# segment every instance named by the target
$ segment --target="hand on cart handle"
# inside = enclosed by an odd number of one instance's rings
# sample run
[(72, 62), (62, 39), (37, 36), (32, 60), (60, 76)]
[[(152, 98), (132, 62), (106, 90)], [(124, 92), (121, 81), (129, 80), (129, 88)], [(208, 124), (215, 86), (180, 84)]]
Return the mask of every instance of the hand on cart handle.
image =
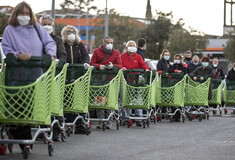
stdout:
[(90, 64), (86, 63), (84, 63), (84, 68), (87, 69), (90, 67)]
[(195, 80), (196, 82), (197, 78), (196, 76), (192, 78), (194, 79), (192, 80)]
[(19, 60), (26, 61), (31, 59), (31, 56), (27, 54), (17, 54), (17, 57)]
[(202, 81), (204, 80), (204, 77), (202, 77), (198, 78)]
[(106, 68), (106, 66), (104, 65), (100, 65), (100, 70), (105, 70)]
[(108, 63), (110, 64), (105, 67), (108, 69), (112, 69), (113, 68), (113, 64), (110, 62)]

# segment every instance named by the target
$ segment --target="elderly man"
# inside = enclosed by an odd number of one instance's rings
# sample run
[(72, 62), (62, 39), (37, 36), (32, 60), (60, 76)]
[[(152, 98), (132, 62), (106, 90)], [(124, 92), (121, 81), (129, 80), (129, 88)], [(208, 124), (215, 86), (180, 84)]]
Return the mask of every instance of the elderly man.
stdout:
[[(149, 69), (147, 65), (144, 61), (141, 55), (137, 54), (137, 50), (135, 41), (128, 41), (126, 45), (126, 52), (121, 54), (121, 57), (123, 66), (123, 70), (136, 69), (144, 69), (146, 71), (150, 70)], [(141, 109), (136, 109), (135, 112), (135, 116), (138, 117), (142, 117), (143, 115), (143, 110)], [(142, 126), (140, 120), (137, 120), (136, 123), (137, 126)], [(126, 110), (124, 110), (124, 115), (127, 116), (128, 114)]]
[(120, 70), (122, 67), (122, 63), (120, 55), (120, 52), (117, 50), (113, 49), (113, 38), (109, 37), (105, 37), (103, 40), (103, 44), (98, 48), (94, 50), (94, 54), (92, 55), (91, 62), (90, 64), (95, 66), (96, 68), (102, 70), (107, 69), (111, 69), (114, 67), (112, 66), (117, 66)]
[(63, 43), (62, 39), (58, 36), (54, 34), (54, 23), (51, 16), (47, 15), (45, 15), (40, 18), (40, 22), (43, 27), (50, 35), (55, 42), (57, 47), (57, 58), (63, 61), (64, 63), (66, 60), (66, 51), (64, 46)]
[(199, 55), (194, 55), (192, 59), (192, 63), (191, 61), (188, 65), (187, 72), (189, 74), (195, 70), (196, 68), (201, 66), (202, 64), (201, 65), (200, 60), (198, 56)]
[(222, 69), (218, 67), (219, 63), (219, 59), (216, 57), (214, 58), (213, 59), (212, 64), (213, 72), (214, 74), (213, 79), (220, 79), (224, 80), (225, 78), (225, 77), (224, 73)]
[(192, 52), (190, 51), (186, 51), (184, 54), (184, 61), (187, 65), (188, 64), (191, 62), (192, 58)]
[[(100, 47), (95, 49), (91, 59), (91, 61), (90, 65), (92, 65), (101, 70), (109, 69), (113, 69), (113, 66), (117, 66), (120, 70), (122, 67), (122, 63), (119, 51), (114, 49), (113, 46), (113, 38), (109, 37), (105, 37), (103, 40), (103, 43)], [(105, 118), (105, 112), (104, 110), (101, 110), (97, 111), (97, 116), (100, 120), (101, 119)], [(112, 126), (112, 121), (111, 119), (107, 122), (106, 129), (110, 129)], [(102, 122), (99, 122), (97, 129), (103, 128), (102, 127)], [(106, 111), (108, 116), (110, 113), (110, 111)]]

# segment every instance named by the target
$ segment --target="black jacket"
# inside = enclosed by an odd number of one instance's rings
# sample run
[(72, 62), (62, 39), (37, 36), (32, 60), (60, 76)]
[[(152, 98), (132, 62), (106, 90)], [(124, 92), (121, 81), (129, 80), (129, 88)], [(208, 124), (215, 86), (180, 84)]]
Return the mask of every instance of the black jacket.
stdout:
[(191, 73), (195, 70), (197, 69), (195, 68), (202, 66), (202, 65), (200, 62), (198, 65), (194, 65), (193, 62), (192, 62), (188, 64), (187, 73), (190, 74)]
[(235, 71), (232, 69), (234, 68), (230, 69), (227, 75), (226, 79), (230, 81), (235, 81)]
[[(86, 63), (90, 63), (90, 58), (85, 47), (81, 42), (77, 44), (73, 44), (71, 47), (67, 42), (65, 43), (64, 44), (67, 54), (67, 58), (66, 62), (69, 63), (79, 63), (83, 64)], [(73, 59), (72, 61), (72, 57), (71, 55), (73, 52)]]
[(145, 58), (143, 52), (145, 51), (141, 50), (143, 49), (137, 48), (137, 52), (136, 53), (142, 56), (142, 57), (145, 62)]
[(180, 70), (185, 73), (183, 74), (186, 74), (186, 68), (181, 64), (173, 64), (172, 66), (171, 64), (168, 70), (168, 73), (174, 73), (175, 70)]
[(213, 75), (214, 73), (213, 78), (216, 79), (220, 79), (224, 80), (225, 78), (225, 76), (223, 70), (217, 67), (216, 68), (212, 66), (213, 70)]
[(58, 36), (52, 33), (51, 36), (54, 41), (55, 41), (57, 48), (57, 53), (56, 54), (58, 59), (63, 59), (65, 63), (66, 59), (66, 52), (62, 39)]
[(167, 61), (162, 58), (162, 59), (159, 60), (157, 64), (157, 70), (160, 71), (166, 71), (167, 72), (169, 67), (170, 67), (169, 61)]
[(199, 67), (194, 71), (192, 73), (191, 72), (189, 76), (191, 77), (195, 77), (195, 76), (199, 77), (202, 76), (206, 78), (206, 79), (210, 77), (213, 78), (213, 68), (209, 66), (204, 69), (203, 68), (201, 65), (200, 67)]

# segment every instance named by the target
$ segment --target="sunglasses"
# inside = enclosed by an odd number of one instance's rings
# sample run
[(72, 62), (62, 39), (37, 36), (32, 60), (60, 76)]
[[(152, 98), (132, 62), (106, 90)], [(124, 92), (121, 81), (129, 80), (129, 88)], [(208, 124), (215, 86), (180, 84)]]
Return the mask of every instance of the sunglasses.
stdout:
[(67, 33), (68, 35), (73, 33), (74, 34), (77, 32), (70, 30), (68, 30)]

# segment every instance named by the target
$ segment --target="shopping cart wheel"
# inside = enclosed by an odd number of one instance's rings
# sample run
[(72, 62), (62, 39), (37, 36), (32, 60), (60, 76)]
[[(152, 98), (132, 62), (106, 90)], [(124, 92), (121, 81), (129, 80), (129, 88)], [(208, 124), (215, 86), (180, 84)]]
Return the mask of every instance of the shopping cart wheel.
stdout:
[(144, 120), (143, 124), (143, 128), (146, 128), (146, 122)]
[(209, 112), (206, 117), (207, 119), (208, 121), (209, 119)]
[(161, 122), (161, 116), (159, 116), (161, 115), (157, 116), (157, 122)]
[(193, 121), (191, 120), (193, 119), (191, 115), (188, 115), (188, 116), (189, 121)]
[(173, 120), (173, 116), (170, 116), (169, 118), (170, 122), (171, 124)]
[(53, 156), (54, 151), (54, 147), (52, 143), (48, 144), (48, 150), (49, 156)]
[(105, 131), (106, 129), (106, 125), (104, 123), (102, 126), (102, 130)]
[(156, 124), (156, 118), (155, 116), (153, 120), (154, 124)]
[(61, 135), (61, 140), (64, 142), (66, 142), (66, 139), (65, 132), (62, 132)]
[(24, 159), (28, 159), (28, 158), (30, 151), (29, 150), (29, 146), (25, 146), (22, 152), (22, 154)]
[(117, 130), (119, 130), (120, 124), (118, 121), (116, 124)]
[(224, 114), (227, 114), (227, 109), (224, 109)]
[(91, 130), (87, 125), (86, 132), (87, 137), (90, 133), (91, 135)]
[(150, 125), (150, 120), (148, 120), (147, 123), (147, 127), (151, 126)]
[(182, 114), (182, 122), (184, 123), (185, 122), (185, 118)]
[(202, 121), (202, 116), (199, 116), (198, 119), (198, 121)]

